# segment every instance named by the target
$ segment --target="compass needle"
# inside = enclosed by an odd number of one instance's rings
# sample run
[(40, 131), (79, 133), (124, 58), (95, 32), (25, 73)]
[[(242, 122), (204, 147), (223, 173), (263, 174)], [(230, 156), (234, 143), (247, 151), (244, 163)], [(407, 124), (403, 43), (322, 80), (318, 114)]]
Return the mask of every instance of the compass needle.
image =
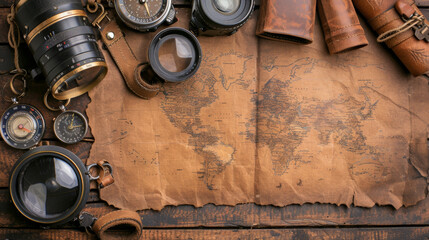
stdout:
[(41, 113), (37, 109), (32, 106), (24, 104), (17, 104), (12, 106), (6, 110), (1, 119), (1, 135), (7, 144), (15, 148), (20, 149), (27, 149), (39, 143), (43, 135), (45, 129), (45, 125), (43, 117)]

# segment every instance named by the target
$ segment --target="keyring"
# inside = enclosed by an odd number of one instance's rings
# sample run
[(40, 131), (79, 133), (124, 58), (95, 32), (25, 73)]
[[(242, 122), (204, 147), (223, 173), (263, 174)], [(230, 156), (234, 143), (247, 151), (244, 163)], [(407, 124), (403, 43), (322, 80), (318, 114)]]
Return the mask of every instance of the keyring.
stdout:
[[(71, 100), (70, 98), (66, 100), (65, 104), (63, 104), (59, 106), (57, 107), (59, 108), (54, 108), (50, 106), (48, 102), (48, 98), (49, 94), (51, 91), (48, 89), (44, 96), (44, 103), (47, 108), (52, 111), (57, 111), (62, 110), (67, 106), (68, 106)], [(59, 99), (58, 101), (60, 101)]]
[(90, 170), (94, 167), (96, 167), (100, 170), (97, 172), (104, 171), (104, 169), (97, 164), (93, 163), (95, 164), (91, 164), (87, 166), (88, 175), (90, 180), (90, 181), (99, 179), (100, 177), (99, 173), (98, 175), (94, 177), (95, 176), (91, 175), (91, 171)]
[[(86, 10), (87, 8), (88, 12), (93, 13), (97, 12), (98, 8), (98, 4), (95, 2), (91, 3), (93, 2), (88, 2), (87, 6), (86, 4)], [(94, 8), (91, 8), (92, 7)]]
[[(5, 93), (6, 86), (10, 83), (6, 82), (3, 86), (1, 93), (1, 96), (2, 94), (4, 100), (7, 102), (11, 102), (15, 103), (17, 99), (19, 99), (25, 96), (25, 91), (24, 91), (20, 94), (14, 97), (8, 98), (7, 97)], [(14, 99), (16, 100), (13, 100)]]
[[(94, 180), (98, 180), (100, 178), (100, 172), (104, 172), (106, 167), (109, 171), (111, 176), (112, 175), (113, 177), (113, 169), (111, 165), (109, 163), (105, 162), (104, 162), (101, 167), (99, 164), (94, 163), (87, 166), (88, 176), (89, 174), (90, 181)], [(91, 175), (91, 171), (90, 171), (93, 167), (97, 167), (99, 171), (98, 172), (99, 174), (96, 176)], [(103, 175), (104, 177), (104, 174)]]
[[(22, 95), (23, 96), (25, 92), (27, 87), (27, 83), (25, 78), (27, 74), (27, 73), (24, 69), (23, 72), (18, 73), (14, 74), (9, 82), (10, 88), (12, 92), (13, 93), (18, 96)], [(20, 92), (16, 90), (14, 86), (14, 81), (16, 80), (20, 80), (22, 81), (24, 86)], [(19, 77), (21, 78), (18, 78)]]

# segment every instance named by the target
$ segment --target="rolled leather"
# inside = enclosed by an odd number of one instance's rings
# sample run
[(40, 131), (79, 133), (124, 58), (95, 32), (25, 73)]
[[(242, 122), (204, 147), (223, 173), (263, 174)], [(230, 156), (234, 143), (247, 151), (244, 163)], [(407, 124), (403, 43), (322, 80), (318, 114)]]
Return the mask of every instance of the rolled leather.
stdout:
[[(393, 50), (396, 55), (407, 68), (415, 77), (423, 74), (429, 74), (429, 43), (424, 40), (418, 40), (414, 35), (414, 29), (410, 29), (386, 41), (386, 45)], [(395, 8), (396, 0), (353, 0), (354, 5), (356, 8), (364, 17), (368, 22), (372, 29), (379, 34), (382, 34), (388, 31), (399, 27), (403, 25), (404, 21), (401, 16)], [(413, 0), (399, 0), (406, 4), (398, 4), (403, 7), (410, 7), (418, 14), (422, 14), (415, 4)], [(428, 24), (427, 19), (424, 23)]]
[(361, 25), (357, 16), (351, 0), (318, 0), (317, 6), (320, 20), (323, 30), (326, 43), (330, 54), (335, 54), (345, 52), (366, 46), (368, 42), (365, 36), (365, 33)]
[(260, 8), (260, 12), (257, 24), (256, 33), (258, 36), (274, 40), (286, 41), (305, 44), (313, 43), (313, 33), (315, 18), (316, 4), (316, 0), (261, 0)]

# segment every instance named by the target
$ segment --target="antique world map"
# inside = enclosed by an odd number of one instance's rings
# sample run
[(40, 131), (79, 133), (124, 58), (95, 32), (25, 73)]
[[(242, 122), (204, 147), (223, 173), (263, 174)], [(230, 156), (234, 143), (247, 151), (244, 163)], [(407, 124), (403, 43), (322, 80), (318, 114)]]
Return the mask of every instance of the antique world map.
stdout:
[[(119, 208), (144, 209), (160, 209), (167, 205), (191, 204), (198, 207), (209, 203), (231, 205), (242, 203), (272, 204), (278, 206), (316, 202), (370, 207), (376, 204), (391, 205), (397, 208), (414, 204), (426, 196), (428, 166), (426, 105), (429, 100), (428, 87), (424, 79), (411, 77), (383, 46), (376, 43), (370, 31), (366, 29), (371, 45), (360, 50), (336, 56), (328, 54), (319, 25), (315, 28), (314, 43), (307, 45), (297, 45), (260, 39), (254, 35), (257, 14), (234, 35), (226, 37), (198, 37), (204, 52), (200, 70), (187, 81), (175, 84), (167, 83), (156, 97), (150, 100), (143, 100), (133, 95), (126, 87), (115, 65), (105, 52), (109, 66), (108, 76), (90, 95), (92, 101), (86, 111), (95, 141), (92, 147), (89, 163), (104, 159), (111, 163), (114, 169), (115, 184), (101, 190), (101, 197), (109, 203)], [(138, 58), (145, 62), (147, 44), (153, 35), (144, 37), (131, 31), (126, 36)], [(180, 19), (188, 19), (187, 12), (179, 8)], [(187, 22), (179, 21), (178, 25), (187, 26)]]

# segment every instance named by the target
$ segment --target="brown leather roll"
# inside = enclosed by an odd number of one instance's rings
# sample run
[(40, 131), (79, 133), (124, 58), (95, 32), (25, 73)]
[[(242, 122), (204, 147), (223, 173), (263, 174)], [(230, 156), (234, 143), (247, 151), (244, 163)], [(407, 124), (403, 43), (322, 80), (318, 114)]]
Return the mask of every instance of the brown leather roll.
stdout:
[(325, 39), (330, 54), (336, 54), (359, 48), (366, 46), (368, 42), (365, 36), (365, 32), (361, 26), (352, 3), (351, 0), (318, 0), (318, 7), (317, 5), (320, 20), (323, 28)]
[(273, 40), (288, 41), (305, 44), (313, 43), (313, 31), (315, 19), (316, 0), (261, 0), (260, 11), (256, 31), (256, 35)]
[[(396, 55), (414, 76), (418, 76), (424, 74), (429, 74), (429, 43), (424, 40), (418, 40), (414, 35), (414, 29), (409, 29), (386, 41), (386, 45), (393, 50)], [(356, 8), (365, 18), (371, 26), (373, 30), (380, 34), (386, 33), (388, 31), (395, 29), (404, 25), (404, 21), (398, 12), (395, 8), (396, 0), (352, 0)], [(421, 12), (412, 0), (399, 0), (406, 4), (400, 4), (401, 7), (412, 8), (412, 12), (414, 12), (421, 15)], [(427, 19), (424, 23), (428, 24)], [(405, 9), (401, 12), (409, 10)]]

